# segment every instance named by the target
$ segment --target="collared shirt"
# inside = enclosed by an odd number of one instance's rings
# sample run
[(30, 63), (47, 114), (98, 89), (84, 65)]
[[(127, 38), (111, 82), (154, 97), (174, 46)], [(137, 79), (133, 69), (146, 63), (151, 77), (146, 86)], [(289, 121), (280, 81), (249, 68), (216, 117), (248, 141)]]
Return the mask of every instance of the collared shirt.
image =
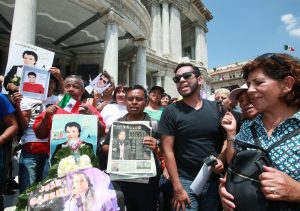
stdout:
[[(287, 119), (276, 127), (269, 138), (266, 130), (263, 123), (263, 117), (260, 113), (254, 120), (246, 120), (243, 124), (241, 128), (239, 133), (237, 134), (236, 139), (249, 143), (254, 144), (254, 140), (251, 133), (250, 126), (254, 124), (260, 144), (265, 149), (269, 148), (272, 144), (278, 141), (286, 134), (290, 133), (296, 129), (300, 128), (300, 110), (292, 116)], [(269, 152), (270, 158), (274, 165), (274, 167), (283, 172), (284, 172), (296, 180), (300, 182), (300, 134), (298, 134), (283, 143), (273, 149)]]

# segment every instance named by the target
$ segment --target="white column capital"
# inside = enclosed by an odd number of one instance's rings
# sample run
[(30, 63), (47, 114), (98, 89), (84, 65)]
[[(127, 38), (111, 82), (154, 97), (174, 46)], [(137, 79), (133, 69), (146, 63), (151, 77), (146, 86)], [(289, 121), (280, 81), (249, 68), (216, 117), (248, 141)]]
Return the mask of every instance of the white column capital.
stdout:
[(113, 23), (111, 22), (121, 24), (123, 22), (123, 18), (119, 15), (113, 10), (112, 9), (108, 11), (101, 19), (103, 21), (105, 22), (103, 23)]
[(141, 47), (146, 48), (148, 44), (147, 40), (134, 40), (133, 42), (134, 46), (139, 47)]
[(194, 27), (199, 27), (205, 31), (206, 32), (208, 32), (208, 30), (207, 26), (206, 26), (201, 23), (197, 21), (195, 22), (193, 22), (192, 25)]

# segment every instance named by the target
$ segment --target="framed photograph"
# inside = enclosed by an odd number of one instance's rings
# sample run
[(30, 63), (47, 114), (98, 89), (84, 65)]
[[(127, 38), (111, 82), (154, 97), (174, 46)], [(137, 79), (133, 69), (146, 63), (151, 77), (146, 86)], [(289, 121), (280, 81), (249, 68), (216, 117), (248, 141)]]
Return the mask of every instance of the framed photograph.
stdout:
[(22, 78), (23, 68), (25, 65), (48, 71), (52, 66), (53, 61), (54, 57), (54, 52), (45, 49), (26, 43), (18, 41), (14, 41), (10, 50), (8, 60), (5, 71), (2, 93), (6, 94), (8, 93), (10, 94), (16, 91), (19, 91), (21, 80)]
[(78, 151), (79, 147), (83, 144), (90, 146), (96, 155), (97, 144), (98, 126), (98, 118), (96, 115), (66, 114), (56, 114), (53, 118), (51, 134), (50, 141), (50, 160), (58, 150), (65, 147), (70, 147), (74, 154)]
[(40, 99), (44, 100), (47, 99), (48, 89), (50, 77), (50, 73), (44, 69), (40, 69), (28, 66), (24, 66), (23, 69), (20, 86), (20, 93), (25, 97), (31, 98)]
[(101, 73), (89, 83), (89, 85), (85, 87), (86, 91), (90, 94), (93, 90), (95, 90), (99, 93), (102, 93), (112, 84), (110, 80), (102, 73)]

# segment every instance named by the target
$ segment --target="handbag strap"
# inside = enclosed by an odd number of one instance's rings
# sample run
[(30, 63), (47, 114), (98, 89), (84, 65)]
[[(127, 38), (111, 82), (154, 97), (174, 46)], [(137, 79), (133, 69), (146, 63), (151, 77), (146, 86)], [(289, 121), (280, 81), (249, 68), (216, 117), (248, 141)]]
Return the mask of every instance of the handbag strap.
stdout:
[(269, 152), (274, 148), (281, 144), (292, 137), (300, 133), (300, 128), (297, 129), (289, 133), (284, 135), (280, 140), (274, 143), (267, 149), (265, 150), (268, 152)]
[(261, 146), (261, 145), (258, 138), (256, 130), (254, 124), (250, 126), (250, 131), (251, 129), (252, 136), (254, 140), (255, 145), (262, 147)]
[(256, 145), (241, 141), (237, 139), (234, 141), (234, 144), (236, 144), (240, 146), (243, 150), (246, 150), (248, 148), (255, 149), (263, 151), (267, 153), (268, 152), (259, 145)]

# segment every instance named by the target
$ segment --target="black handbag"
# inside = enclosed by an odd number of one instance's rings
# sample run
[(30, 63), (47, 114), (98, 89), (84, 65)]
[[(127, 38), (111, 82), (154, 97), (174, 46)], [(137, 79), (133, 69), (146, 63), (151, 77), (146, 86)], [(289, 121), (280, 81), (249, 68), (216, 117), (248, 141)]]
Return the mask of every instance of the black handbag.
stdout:
[[(254, 126), (250, 127), (254, 139), (255, 145), (235, 140), (235, 144), (237, 144), (242, 150), (238, 152), (233, 158), (229, 166), (227, 171), (226, 184), (226, 190), (234, 196), (234, 203), (236, 207), (236, 211), (267, 211), (274, 210), (275, 206), (277, 210), (299, 210), (300, 204), (290, 203), (285, 202), (275, 203), (276, 204), (281, 204), (288, 208), (279, 209), (280, 207), (272, 205), (273, 202), (265, 198), (264, 194), (260, 191), (261, 185), (258, 176), (263, 172), (262, 169), (263, 166), (268, 166), (273, 167), (272, 162), (269, 157), (269, 153), (271, 150), (300, 132), (300, 128), (290, 133), (283, 136), (283, 138), (272, 145), (266, 150), (262, 148), (258, 140), (256, 132)], [(295, 209), (287, 207), (299, 207)]]

